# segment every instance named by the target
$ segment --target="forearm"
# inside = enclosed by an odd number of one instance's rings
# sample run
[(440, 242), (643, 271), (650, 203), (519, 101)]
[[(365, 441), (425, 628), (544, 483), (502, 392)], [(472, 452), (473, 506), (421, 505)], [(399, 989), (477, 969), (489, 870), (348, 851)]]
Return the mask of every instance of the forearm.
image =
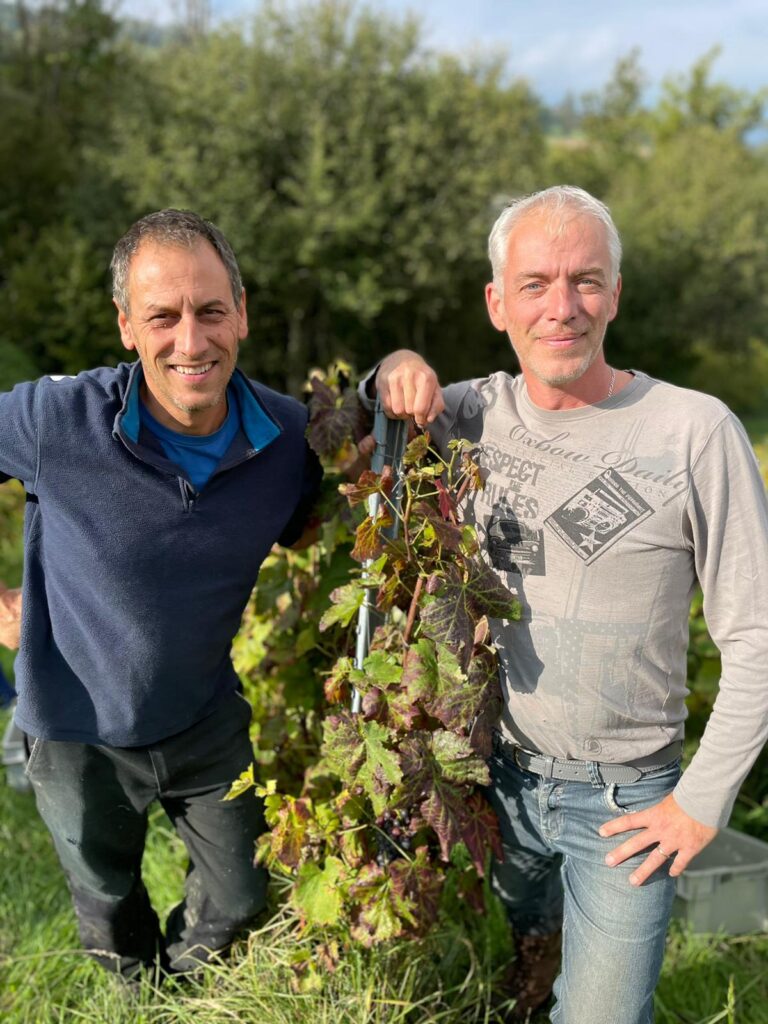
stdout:
[(437, 376), (430, 366), (418, 353), (405, 349), (389, 354), (361, 384), (360, 396), (366, 406), (371, 407), (371, 400), (378, 394), (385, 412), (393, 418), (406, 418), (413, 417), (418, 425), (423, 427), (432, 422), (444, 409), (442, 392)]
[(12, 649), (18, 648), (20, 631), (22, 596), (20, 588), (9, 588), (0, 580), (0, 644)]

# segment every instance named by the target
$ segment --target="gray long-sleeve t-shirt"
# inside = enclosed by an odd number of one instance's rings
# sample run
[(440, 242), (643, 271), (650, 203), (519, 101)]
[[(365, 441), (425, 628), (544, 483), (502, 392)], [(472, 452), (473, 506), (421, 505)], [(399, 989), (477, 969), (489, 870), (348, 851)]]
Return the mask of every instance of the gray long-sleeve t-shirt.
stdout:
[(471, 494), (463, 515), (477, 527), (485, 557), (524, 605), (521, 622), (494, 621), (491, 629), (501, 662), (505, 701), (502, 729), (513, 741), (553, 756), (617, 763), (651, 754), (684, 735), (689, 606), (698, 581), (703, 589), (705, 621), (723, 657), (719, 694), (698, 750), (674, 793), (683, 810), (702, 823), (720, 827), (728, 820), (738, 789), (768, 736), (768, 504), (754, 453), (738, 420), (716, 398), (669, 385), (637, 372), (619, 394), (598, 404), (565, 411), (546, 411), (532, 404), (523, 379), (502, 373), (445, 388), (446, 410), (430, 429), (438, 448), (457, 436), (476, 441), (485, 489)]

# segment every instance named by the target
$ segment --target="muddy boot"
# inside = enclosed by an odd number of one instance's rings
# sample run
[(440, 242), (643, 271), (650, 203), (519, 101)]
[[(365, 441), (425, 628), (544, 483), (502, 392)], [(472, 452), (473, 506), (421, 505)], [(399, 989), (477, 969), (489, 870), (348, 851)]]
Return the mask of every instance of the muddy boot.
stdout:
[(560, 970), (561, 960), (561, 931), (545, 936), (515, 934), (515, 958), (503, 983), (503, 993), (506, 998), (515, 999), (515, 1004), (510, 1016), (510, 1021), (525, 1021), (547, 1002), (551, 994), (553, 984)]

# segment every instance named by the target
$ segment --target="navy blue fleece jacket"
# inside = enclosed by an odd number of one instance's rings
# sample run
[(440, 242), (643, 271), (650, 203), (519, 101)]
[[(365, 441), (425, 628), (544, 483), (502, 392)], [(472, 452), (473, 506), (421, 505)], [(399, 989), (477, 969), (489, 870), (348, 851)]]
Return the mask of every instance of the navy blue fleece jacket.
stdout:
[(146, 745), (181, 731), (205, 717), (237, 683), (229, 648), (261, 564), (274, 542), (293, 543), (300, 535), (320, 479), (320, 466), (304, 440), (307, 412), (299, 402), (278, 394), (236, 372), (230, 385), (236, 389), (243, 425), (213, 476), (198, 494), (139, 419), (140, 362), (84, 372), (73, 378), (44, 378), (0, 395), (0, 479), (19, 478), (27, 491), (21, 648), (15, 666), (19, 697), (15, 719), (32, 736), (120, 746)]

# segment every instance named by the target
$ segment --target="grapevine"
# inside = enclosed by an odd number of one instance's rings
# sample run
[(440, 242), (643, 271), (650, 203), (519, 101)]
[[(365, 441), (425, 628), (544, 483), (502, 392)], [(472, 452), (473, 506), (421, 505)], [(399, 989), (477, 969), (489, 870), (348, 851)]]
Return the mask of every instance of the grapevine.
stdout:
[[(483, 486), (469, 441), (451, 441), (445, 459), (432, 447), (427, 433), (416, 436), (406, 448), (401, 475), (402, 504), (392, 502), (393, 477), (363, 469), (356, 480), (337, 486), (357, 520), (350, 525), (352, 563), (346, 580), (328, 592), (328, 605), (317, 620), (314, 658), (334, 652), (324, 671), (324, 695), (328, 708), (322, 723), (322, 740), (315, 764), (304, 765), (302, 785), (290, 791), (276, 776), (261, 785), (251, 770), (234, 786), (233, 795), (252, 787), (263, 800), (270, 831), (260, 838), (257, 858), (272, 870), (290, 880), (290, 898), (304, 928), (335, 932), (341, 939), (370, 945), (397, 937), (424, 935), (438, 917), (441, 894), (448, 872), (462, 872), (459, 890), (475, 905), (481, 904), (481, 880), (491, 848), (501, 855), (496, 819), (480, 790), (487, 785), (490, 729), (498, 717), (501, 701), (495, 652), (489, 644), (488, 618), (518, 619), (521, 606), (480, 558), (475, 530), (461, 521), (461, 499), (468, 490)], [(348, 463), (359, 428), (359, 407), (337, 380), (315, 377), (308, 438), (327, 460), (333, 447)], [(352, 657), (356, 615), (368, 591), (375, 595), (375, 607), (388, 617), (375, 631), (366, 660), (357, 668)], [(380, 499), (375, 517), (368, 515), (368, 499), (375, 494)], [(350, 711), (353, 690), (361, 696), (360, 714)], [(396, 518), (400, 526), (396, 540), (386, 532)], [(328, 549), (321, 544), (315, 560), (328, 559)]]

